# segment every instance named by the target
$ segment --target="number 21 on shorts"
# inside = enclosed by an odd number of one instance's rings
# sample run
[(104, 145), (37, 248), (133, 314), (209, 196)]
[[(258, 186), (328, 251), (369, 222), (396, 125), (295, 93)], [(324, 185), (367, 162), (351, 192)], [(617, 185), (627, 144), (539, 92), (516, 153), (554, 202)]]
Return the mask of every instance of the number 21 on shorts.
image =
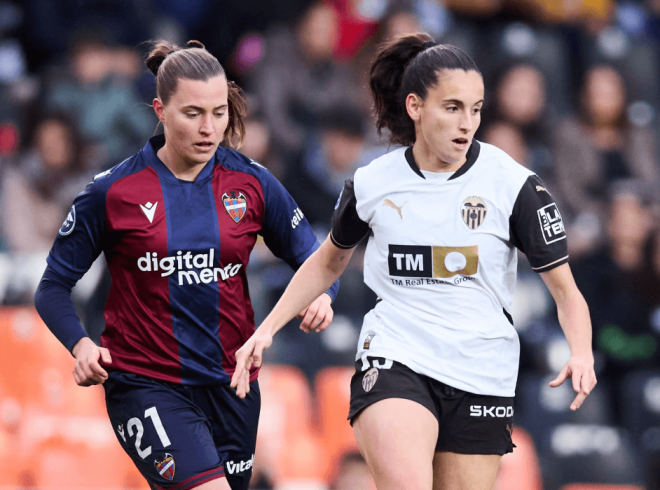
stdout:
[[(133, 417), (127, 422), (126, 427), (129, 437), (135, 436), (135, 447), (140, 458), (144, 459), (152, 453), (152, 447), (141, 448), (142, 440), (144, 433), (144, 427), (141, 419), (137, 417)], [(171, 442), (165, 430), (155, 406), (145, 410), (144, 419), (150, 418), (164, 448), (170, 446)], [(119, 424), (117, 431), (126, 444), (127, 441), (123, 426)]]

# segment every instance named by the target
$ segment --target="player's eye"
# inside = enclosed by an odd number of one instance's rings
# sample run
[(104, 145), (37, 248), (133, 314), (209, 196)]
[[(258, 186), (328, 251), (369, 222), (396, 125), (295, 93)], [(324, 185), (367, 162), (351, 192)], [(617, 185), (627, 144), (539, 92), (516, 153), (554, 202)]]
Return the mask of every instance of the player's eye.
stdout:
[(217, 113), (214, 115), (218, 118), (220, 118), (224, 116), (225, 114), (225, 112), (219, 112), (221, 113)]
[(458, 107), (454, 106), (448, 106), (447, 109), (449, 112), (456, 112), (458, 111)]
[(186, 113), (187, 117), (191, 118), (191, 119), (196, 117), (200, 114), (199, 113), (193, 112), (189, 113)]
[(479, 108), (474, 108), (473, 110), (473, 114), (476, 114), (481, 113), (482, 109), (481, 107), (477, 107)]

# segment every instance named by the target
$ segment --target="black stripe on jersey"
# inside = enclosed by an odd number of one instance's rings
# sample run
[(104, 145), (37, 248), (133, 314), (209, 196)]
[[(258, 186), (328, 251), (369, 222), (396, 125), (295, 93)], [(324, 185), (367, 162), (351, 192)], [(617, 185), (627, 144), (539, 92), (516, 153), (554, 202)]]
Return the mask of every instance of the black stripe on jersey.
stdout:
[(535, 174), (529, 176), (521, 188), (514, 204), (513, 210), (509, 219), (510, 229), (510, 241), (526, 255), (533, 269), (537, 272), (543, 272), (548, 271), (568, 261), (567, 239), (561, 215), (553, 198), (540, 178)]
[[(454, 179), (466, 173), (475, 163), (480, 153), (480, 143), (474, 139), (466, 155), (466, 161), (448, 180)], [(412, 147), (408, 147), (404, 154), (407, 161), (412, 170), (418, 175), (424, 179), (425, 178), (414, 158)]]
[(357, 213), (356, 206), (356, 196), (355, 198), (353, 179), (345, 180), (345, 184), (332, 217), (332, 228), (330, 236), (332, 243), (339, 248), (348, 249), (355, 247), (369, 232), (369, 225), (360, 219)]

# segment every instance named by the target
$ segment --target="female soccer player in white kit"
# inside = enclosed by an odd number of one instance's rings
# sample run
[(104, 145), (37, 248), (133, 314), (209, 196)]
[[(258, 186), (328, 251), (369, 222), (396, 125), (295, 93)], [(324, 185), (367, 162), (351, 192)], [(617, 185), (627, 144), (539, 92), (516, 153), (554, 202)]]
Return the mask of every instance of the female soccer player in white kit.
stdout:
[(576, 286), (569, 267), (565, 233), (559, 210), (542, 180), (497, 148), (474, 140), (484, 96), (483, 76), (468, 55), (454, 46), (436, 45), (427, 34), (418, 34), (399, 39), (382, 48), (372, 66), (370, 82), (376, 110), (378, 129), (388, 128), (391, 142), (403, 145), (356, 171), (353, 181), (347, 181), (334, 211), (331, 235), (297, 272), (278, 304), (237, 355), (237, 369), (231, 382), (241, 397), (247, 393), (249, 366), (262, 363), (262, 351), (270, 345), (275, 332), (341, 275), (360, 239), (369, 234), (364, 265), (364, 281), (381, 299), (365, 317), (358, 345), (349, 414), (359, 448), (370, 466), (379, 490), (485, 490), (493, 488), (502, 455), (512, 451), (513, 400), (519, 360), (519, 342), (509, 311), (516, 278), (517, 248), (524, 252), (535, 271), (539, 272), (557, 304), (559, 319), (571, 349), (570, 359), (550, 386), (558, 386), (570, 377), (577, 395), (570, 408), (576, 411), (596, 384), (588, 307)]

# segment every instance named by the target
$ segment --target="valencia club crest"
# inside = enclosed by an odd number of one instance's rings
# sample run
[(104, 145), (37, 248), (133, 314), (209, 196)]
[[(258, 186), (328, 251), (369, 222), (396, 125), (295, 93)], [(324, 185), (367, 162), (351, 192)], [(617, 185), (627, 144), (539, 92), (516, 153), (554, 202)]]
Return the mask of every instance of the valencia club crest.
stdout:
[(232, 191), (223, 194), (222, 201), (225, 208), (230, 217), (237, 223), (242, 219), (246, 212), (247, 208), (247, 198), (239, 191)]
[(161, 476), (168, 481), (172, 481), (174, 477), (175, 471), (175, 461), (172, 455), (168, 453), (166, 453), (163, 460), (156, 460), (154, 463), (156, 469)]

